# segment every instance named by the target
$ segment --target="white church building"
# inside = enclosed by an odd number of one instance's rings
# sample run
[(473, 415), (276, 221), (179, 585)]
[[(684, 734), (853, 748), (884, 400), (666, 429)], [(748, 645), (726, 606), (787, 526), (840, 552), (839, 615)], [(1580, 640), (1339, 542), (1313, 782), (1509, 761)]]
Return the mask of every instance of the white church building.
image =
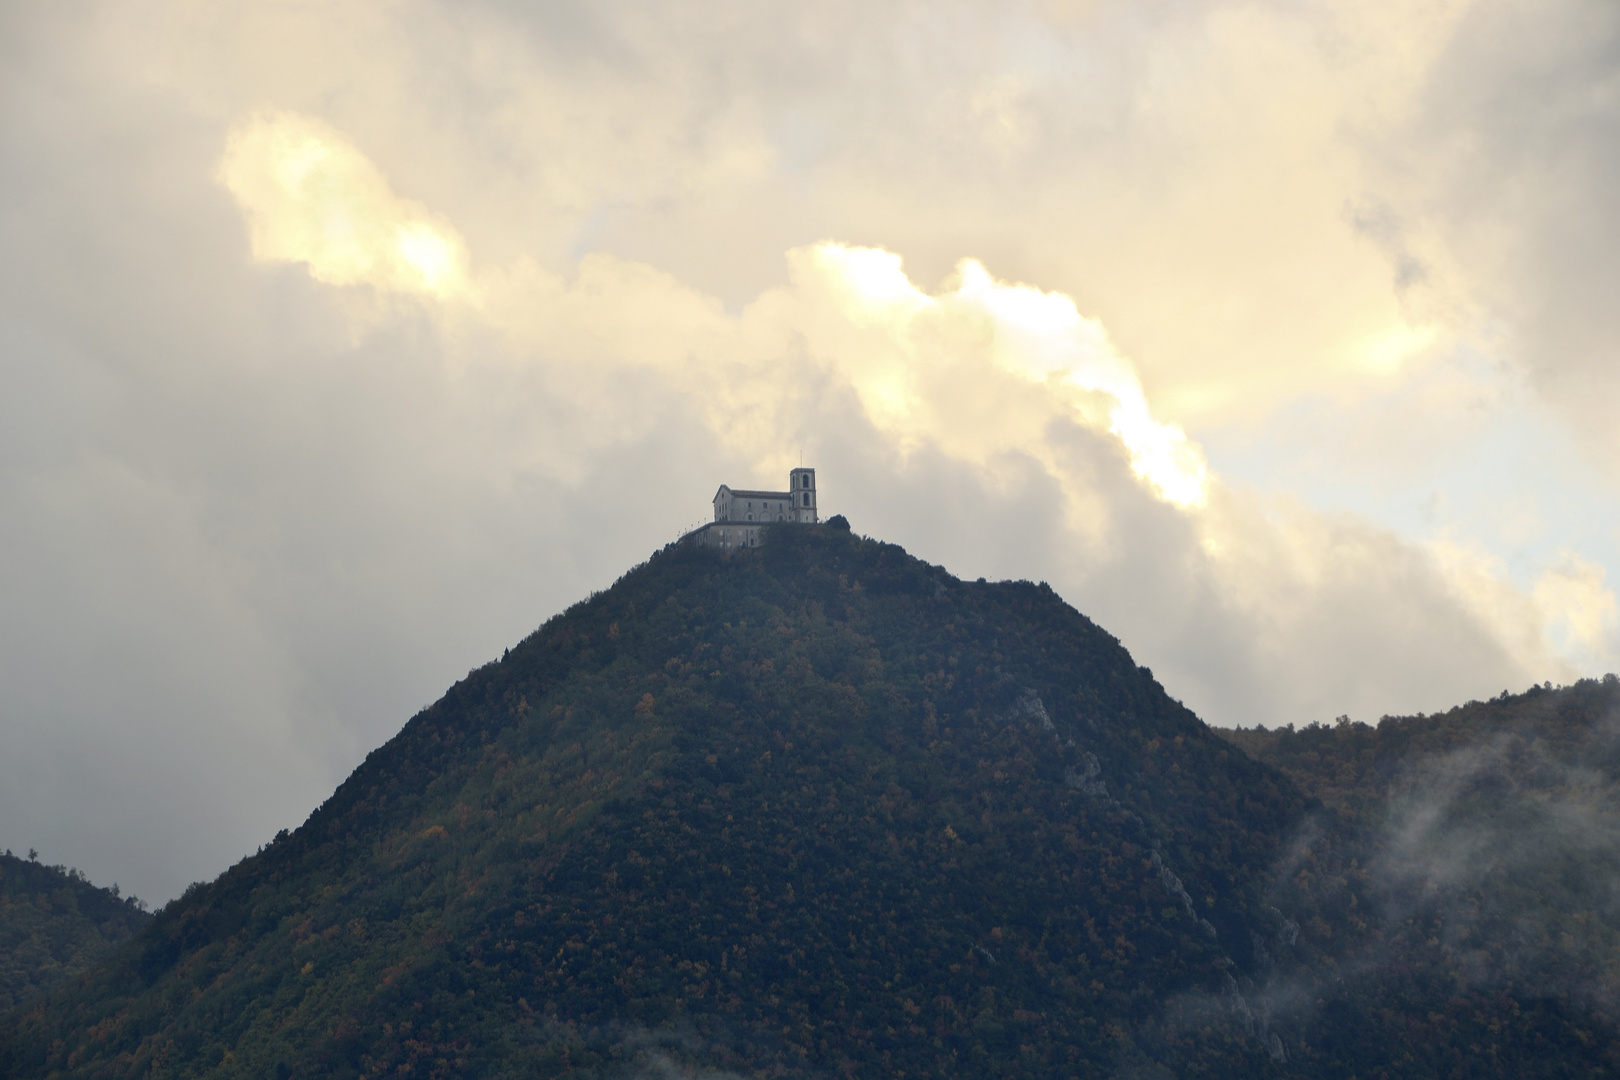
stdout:
[(722, 483), (713, 499), (714, 520), (687, 535), (693, 542), (728, 549), (759, 546), (764, 525), (779, 523), (798, 523), (813, 524), (818, 522), (815, 469), (799, 467), (790, 471), (788, 491), (774, 491), (734, 489)]

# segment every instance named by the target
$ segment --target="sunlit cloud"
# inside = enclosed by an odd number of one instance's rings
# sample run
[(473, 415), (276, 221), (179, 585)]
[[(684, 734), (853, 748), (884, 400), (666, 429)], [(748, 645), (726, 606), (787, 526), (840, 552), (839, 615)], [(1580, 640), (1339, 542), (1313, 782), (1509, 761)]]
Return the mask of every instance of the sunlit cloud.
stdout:
[(1179, 427), (1155, 420), (1138, 377), (1131, 364), (1115, 350), (1100, 322), (1081, 316), (1073, 300), (1059, 293), (996, 282), (979, 262), (968, 258), (959, 265), (957, 301), (981, 305), (995, 319), (996, 335), (992, 350), (998, 364), (1039, 382), (1055, 379), (1079, 390), (1101, 392), (1109, 397), (1109, 429), (1128, 450), (1134, 471), (1168, 501), (1185, 508), (1202, 506), (1207, 500), (1207, 467), (1200, 449)]
[(1616, 662), (1613, 634), (1620, 611), (1612, 590), (1606, 586), (1604, 568), (1568, 551), (1553, 565), (1544, 569), (1529, 590), (1516, 587), (1503, 561), (1478, 543), (1443, 536), (1427, 545), (1443, 569), (1456, 595), (1521, 656), (1546, 655), (1542, 667), (1551, 665), (1560, 679), (1574, 679), (1581, 671)]
[(1606, 585), (1606, 569), (1572, 552), (1565, 552), (1560, 562), (1546, 571), (1535, 583), (1534, 597), (1542, 609), (1551, 631), (1563, 646), (1584, 661), (1610, 664), (1616, 659), (1613, 636), (1620, 613), (1614, 594)]
[(376, 166), (341, 136), (312, 118), (285, 112), (256, 115), (232, 128), (217, 171), (220, 180), (236, 199), (247, 219), (254, 258), (264, 262), (303, 262), (317, 281), (338, 286), (368, 285), (375, 288), (432, 295), (444, 299), (469, 295), (466, 249), (460, 236), (420, 205), (397, 196)]
[[(1207, 470), (1201, 453), (1179, 428), (1155, 419), (1135, 371), (1114, 348), (1100, 322), (1082, 317), (1071, 297), (995, 280), (976, 259), (961, 260), (952, 288), (928, 296), (906, 276), (897, 255), (830, 241), (812, 246), (796, 257), (804, 286), (837, 298), (835, 317), (882, 336), (853, 352), (840, 349), (826, 359), (849, 378), (875, 424), (908, 440), (938, 441), (937, 425), (963, 419), (941, 414), (940, 402), (928, 400), (926, 369), (946, 355), (975, 355), (994, 369), (1048, 389), (1058, 414), (1086, 424), (1095, 420), (1089, 397), (1103, 396), (1107, 430), (1121, 442), (1135, 471), (1161, 498), (1183, 508), (1198, 508), (1207, 498)], [(361, 285), (458, 299), (492, 290), (474, 286), (460, 235), (419, 205), (397, 197), (379, 169), (338, 133), (310, 117), (277, 113), (257, 116), (233, 128), (219, 166), (219, 178), (237, 200), (249, 224), (254, 257), (260, 261), (304, 263), (314, 279), (333, 285)], [(493, 276), (495, 291), (529, 293), (505, 308), (531, 327), (557, 327), (532, 305), (570, 306), (578, 297), (558, 297), (558, 278), (531, 266)], [(672, 283), (656, 310), (693, 301)], [(622, 363), (639, 363), (642, 351), (634, 341), (620, 343)], [(996, 426), (979, 424), (964, 429), (989, 434)], [(816, 327), (793, 328), (816, 338)], [(1031, 433), (1013, 435), (1014, 446)], [(589, 291), (582, 281), (572, 291)]]
[(1440, 337), (1440, 330), (1434, 325), (1414, 326), (1401, 325), (1383, 330), (1361, 344), (1355, 351), (1358, 367), (1366, 374), (1379, 377), (1387, 377), (1395, 375), (1434, 345)]
[[(940, 289), (929, 293), (910, 279), (898, 254), (829, 240), (787, 252), (792, 284), (766, 292), (736, 315), (667, 274), (611, 255), (588, 256), (571, 279), (525, 262), (472, 275), (457, 230), (422, 207), (395, 196), (385, 176), (340, 134), (312, 119), (284, 113), (254, 118), (234, 128), (218, 171), (249, 221), (255, 259), (304, 263), (318, 281), (408, 292), (448, 301), (476, 295), (480, 303), (445, 307), (449, 323), (480, 326), (509, 340), (515, 357), (546, 356), (592, 373), (650, 367), (691, 400), (716, 439), (756, 462), (763, 476), (784, 466), (804, 419), (780, 391), (786, 365), (810, 363), (853, 391), (869, 422), (904, 456), (929, 448), (990, 474), (1010, 454), (1037, 461), (1065, 494), (1065, 521), (1080, 543), (1105, 552), (1112, 510), (1087, 475), (1073, 471), (1053, 437), (1054, 424), (1077, 424), (1114, 439), (1131, 472), (1152, 496), (1185, 515), (1231, 609), (1248, 612), (1260, 645), (1281, 659), (1315, 618), (1315, 599), (1389, 572), (1410, 576), (1427, 560), (1451, 594), (1513, 656), (1529, 668), (1571, 675), (1576, 669), (1556, 655), (1599, 650), (1615, 614), (1599, 568), (1567, 559), (1529, 592), (1514, 585), (1501, 561), (1478, 547), (1440, 539), (1421, 552), (1358, 526), (1334, 524), (1297, 505), (1281, 516), (1243, 498), (1210, 505), (1219, 483), (1194, 439), (1156, 416), (1138, 374), (1099, 320), (1084, 316), (1069, 295), (999, 280), (977, 259), (964, 258)], [(1367, 372), (1388, 377), (1434, 341), (1431, 329), (1384, 331), (1356, 353)], [(576, 452), (634, 429), (635, 416), (616, 417), (611, 402), (596, 400), (591, 436)]]
[(1047, 388), (1059, 413), (1086, 424), (1095, 421), (1087, 396), (1103, 395), (1107, 429), (1126, 449), (1134, 471), (1163, 499), (1183, 508), (1201, 507), (1207, 499), (1207, 469), (1201, 451), (1178, 427), (1155, 420), (1134, 368), (1113, 346), (1100, 322), (1083, 317), (1069, 296), (996, 280), (978, 260), (967, 258), (958, 263), (953, 286), (934, 296), (923, 293), (904, 273), (900, 258), (888, 252), (827, 242), (808, 250), (804, 262), (827, 277), (831, 291), (845, 299), (849, 319), (864, 326), (886, 328), (904, 363), (869, 365), (864, 357), (850, 357), (845, 366), (873, 416), (887, 427), (910, 430), (932, 411), (915, 398), (924, 391), (914, 368), (940, 364), (942, 354), (979, 350), (995, 369)]

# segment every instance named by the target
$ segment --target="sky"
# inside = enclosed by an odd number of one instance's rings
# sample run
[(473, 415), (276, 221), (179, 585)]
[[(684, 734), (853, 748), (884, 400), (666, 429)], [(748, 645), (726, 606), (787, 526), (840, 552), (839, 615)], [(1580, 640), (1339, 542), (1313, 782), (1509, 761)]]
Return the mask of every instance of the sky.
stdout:
[(817, 467), (821, 510), (966, 578), (1043, 580), (1123, 642), (1172, 694), (1214, 725), (1287, 724), (1421, 712), (1620, 668), (1620, 424), (1620, 8), (1607, 0), (938, 0), (930, 3), (575, 2), (21, 0), (0, 6), (0, 842), (161, 903), (302, 821), (360, 760), (457, 679), (706, 518), (717, 485), (778, 488), (799, 462)]

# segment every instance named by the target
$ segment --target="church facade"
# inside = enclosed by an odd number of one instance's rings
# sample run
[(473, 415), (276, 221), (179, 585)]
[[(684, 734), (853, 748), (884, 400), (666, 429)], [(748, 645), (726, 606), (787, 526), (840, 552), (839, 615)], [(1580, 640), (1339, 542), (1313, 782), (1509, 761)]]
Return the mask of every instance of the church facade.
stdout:
[(813, 524), (819, 522), (815, 473), (815, 469), (799, 467), (790, 471), (788, 489), (784, 491), (733, 489), (722, 483), (713, 499), (714, 520), (687, 535), (693, 542), (728, 549), (759, 546), (765, 525), (780, 523), (796, 523)]

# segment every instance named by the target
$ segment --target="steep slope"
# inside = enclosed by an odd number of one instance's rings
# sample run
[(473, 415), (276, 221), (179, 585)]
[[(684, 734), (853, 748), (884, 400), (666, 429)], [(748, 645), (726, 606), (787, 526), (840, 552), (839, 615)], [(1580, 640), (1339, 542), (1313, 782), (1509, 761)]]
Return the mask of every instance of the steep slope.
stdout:
[(670, 548), (467, 678), (369, 758), (301, 828), (171, 904), (116, 962), (7, 1021), (7, 1065), (16, 1076), (552, 1075), (669, 1058), (750, 1073), (1101, 1076), (1159, 1061), (1178, 1072), (1263, 1076), (1279, 1068), (1282, 1044), (1241, 992), (1291, 924), (1264, 893), (1266, 876), (1303, 804), (1288, 781), (1229, 746), (1166, 694), (1118, 643), (1040, 585), (963, 583), (893, 547), (825, 527), (789, 527), (753, 553)]
[(121, 899), (116, 892), (96, 887), (76, 871), (18, 858), (8, 851), (0, 855), (0, 1013), (86, 971), (136, 934), (152, 918), (134, 899)]

